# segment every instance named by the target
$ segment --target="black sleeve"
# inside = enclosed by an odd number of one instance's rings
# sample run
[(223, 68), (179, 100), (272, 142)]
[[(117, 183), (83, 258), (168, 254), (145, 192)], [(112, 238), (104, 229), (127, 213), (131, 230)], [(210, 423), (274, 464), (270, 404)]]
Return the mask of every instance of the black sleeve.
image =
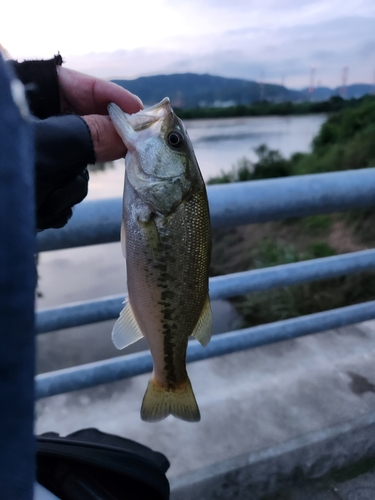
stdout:
[(31, 113), (35, 116), (41, 119), (61, 114), (59, 83), (57, 73), (56, 66), (61, 65), (63, 61), (61, 55), (58, 55), (49, 60), (36, 60), (20, 62), (13, 61), (9, 61), (17, 77), (25, 86), (26, 94)]
[(89, 164), (95, 163), (95, 155), (90, 132), (86, 122), (80, 117), (76, 115), (64, 115), (66, 116), (51, 117), (43, 120), (33, 119), (31, 123), (35, 142), (36, 199), (37, 225), (38, 231), (52, 227), (63, 227), (72, 215), (72, 206), (82, 201), (87, 193), (88, 173), (85, 167)]
[(72, 215), (72, 207), (83, 200), (87, 194), (89, 176), (86, 165), (95, 163), (95, 153), (90, 131), (88, 125), (79, 115), (61, 115), (60, 91), (56, 67), (63, 62), (61, 56), (58, 55), (49, 60), (29, 61), (22, 62), (8, 61), (14, 73), (25, 86), (27, 100), (32, 114), (31, 123), (33, 131), (35, 147), (35, 168), (36, 210), (37, 226), (38, 230), (63, 227)]

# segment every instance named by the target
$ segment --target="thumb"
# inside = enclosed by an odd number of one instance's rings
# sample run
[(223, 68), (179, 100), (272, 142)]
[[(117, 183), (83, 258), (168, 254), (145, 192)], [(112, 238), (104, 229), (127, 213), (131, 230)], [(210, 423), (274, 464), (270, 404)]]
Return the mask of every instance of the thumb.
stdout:
[(96, 160), (97, 162), (113, 161), (124, 157), (127, 151), (127, 150), (122, 140), (115, 129), (109, 116), (95, 115), (89, 115), (81, 117), (88, 125), (91, 135), (95, 152)]

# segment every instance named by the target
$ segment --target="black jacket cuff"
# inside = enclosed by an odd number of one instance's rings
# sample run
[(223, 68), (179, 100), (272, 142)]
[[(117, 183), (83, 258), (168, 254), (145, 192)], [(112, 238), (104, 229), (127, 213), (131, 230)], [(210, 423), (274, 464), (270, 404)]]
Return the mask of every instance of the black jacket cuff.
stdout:
[(53, 59), (47, 60), (39, 60), (19, 62), (13, 61), (9, 62), (12, 66), (15, 73), (18, 78), (25, 86), (27, 98), (31, 113), (38, 118), (44, 119), (61, 113), (60, 96), (59, 86), (56, 66), (63, 63), (61, 55), (56, 55)]
[(43, 120), (32, 119), (31, 123), (34, 135), (35, 147), (36, 180), (37, 196), (37, 205), (40, 206), (49, 193), (64, 185), (80, 173), (89, 164), (95, 163), (95, 155), (90, 132), (86, 122), (80, 117), (76, 115), (64, 115)]

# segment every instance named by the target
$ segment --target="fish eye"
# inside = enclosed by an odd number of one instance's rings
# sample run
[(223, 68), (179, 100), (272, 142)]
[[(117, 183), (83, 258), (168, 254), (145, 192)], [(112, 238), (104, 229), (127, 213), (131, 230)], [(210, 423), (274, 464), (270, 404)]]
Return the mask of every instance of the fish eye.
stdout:
[(181, 133), (175, 130), (174, 130), (170, 132), (167, 137), (168, 142), (171, 147), (176, 148), (180, 147), (183, 143), (184, 142), (183, 137)]

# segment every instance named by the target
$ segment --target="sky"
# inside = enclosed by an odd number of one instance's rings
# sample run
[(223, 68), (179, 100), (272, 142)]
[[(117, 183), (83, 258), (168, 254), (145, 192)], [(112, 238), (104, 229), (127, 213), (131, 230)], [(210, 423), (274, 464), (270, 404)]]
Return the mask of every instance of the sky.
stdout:
[(347, 74), (347, 83), (375, 83), (375, 0), (369, 0), (228, 0), (106, 0), (99, 2), (83, 0), (67, 0), (58, 4), (49, 0), (13, 0), (2, 7), (0, 22), (0, 43), (5, 46), (12, 57), (18, 59), (49, 58), (60, 51), (67, 67), (104, 78), (120, 78), (131, 79), (140, 76), (190, 72), (282, 84), (290, 88), (302, 88), (311, 84), (336, 87), (342, 84), (343, 74)]

